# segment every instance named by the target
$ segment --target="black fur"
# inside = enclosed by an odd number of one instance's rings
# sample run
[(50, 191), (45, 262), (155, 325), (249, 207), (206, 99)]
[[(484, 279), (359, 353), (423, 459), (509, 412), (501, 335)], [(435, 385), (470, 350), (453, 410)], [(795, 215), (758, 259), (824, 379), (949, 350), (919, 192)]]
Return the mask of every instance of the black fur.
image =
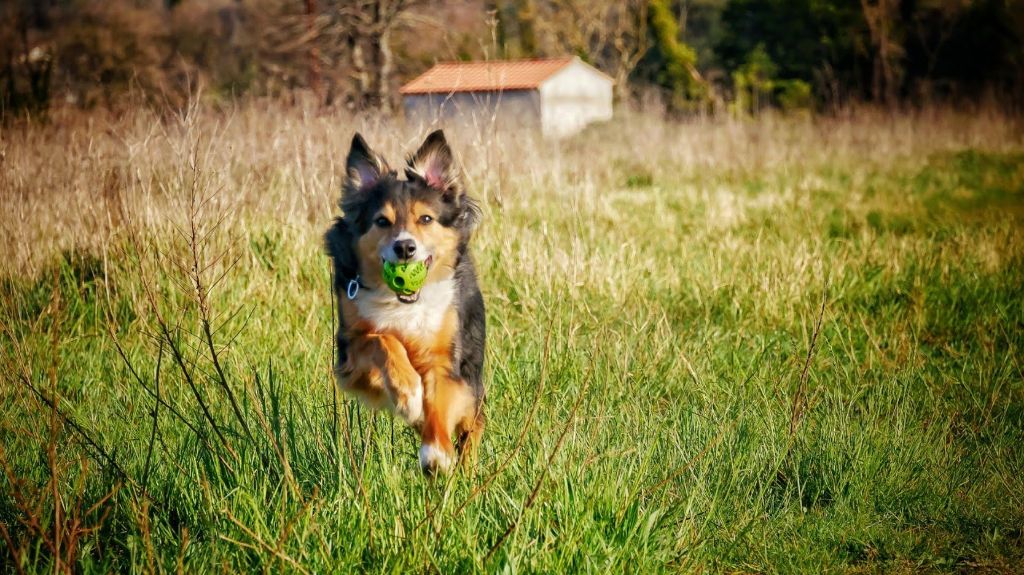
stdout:
[(486, 335), (486, 324), (484, 300), (477, 284), (475, 269), (471, 256), (467, 252), (460, 255), (460, 261), (455, 274), (459, 291), (457, 301), (460, 323), (460, 336), (459, 340), (460, 354), (454, 363), (459, 369), (458, 375), (473, 387), (478, 407), (485, 398), (485, 390), (483, 384), (483, 370)]
[[(334, 295), (340, 299), (346, 297), (347, 284), (358, 275), (359, 267), (355, 246), (356, 240), (372, 226), (370, 218), (385, 201), (401, 202), (413, 200), (431, 204), (438, 214), (437, 224), (458, 230), (460, 239), (455, 267), (456, 291), (455, 302), (460, 322), (460, 335), (451, 351), (455, 375), (472, 387), (479, 408), (484, 398), (483, 369), (486, 335), (484, 301), (478, 285), (474, 264), (469, 251), (469, 243), (480, 216), (479, 207), (461, 186), (459, 170), (442, 131), (438, 130), (430, 134), (418, 151), (409, 158), (404, 180), (398, 178), (383, 159), (371, 150), (359, 133), (354, 136), (346, 164), (347, 173), (340, 205), (344, 215), (337, 219), (325, 236), (326, 249), (334, 264)], [(338, 305), (339, 329), (336, 336), (339, 367), (347, 357), (342, 313)], [(423, 162), (428, 160), (441, 166), (441, 180), (430, 181), (423, 171)]]

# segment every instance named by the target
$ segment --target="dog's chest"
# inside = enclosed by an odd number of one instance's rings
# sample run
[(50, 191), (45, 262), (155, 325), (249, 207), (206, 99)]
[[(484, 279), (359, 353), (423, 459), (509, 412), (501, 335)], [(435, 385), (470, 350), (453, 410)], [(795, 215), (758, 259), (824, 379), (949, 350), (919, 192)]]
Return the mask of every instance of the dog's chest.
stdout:
[(450, 279), (428, 285), (421, 289), (419, 300), (411, 305), (399, 302), (393, 293), (383, 289), (364, 292), (355, 300), (360, 317), (382, 331), (393, 331), (409, 337), (420, 338), (432, 336), (441, 329), (445, 316), (455, 299), (455, 281)]

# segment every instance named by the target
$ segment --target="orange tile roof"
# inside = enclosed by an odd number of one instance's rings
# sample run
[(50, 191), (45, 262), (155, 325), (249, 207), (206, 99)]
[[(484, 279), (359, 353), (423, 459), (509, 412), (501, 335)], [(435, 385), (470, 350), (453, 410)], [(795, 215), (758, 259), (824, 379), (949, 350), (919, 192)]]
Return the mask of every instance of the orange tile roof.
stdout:
[(449, 62), (439, 63), (402, 87), (399, 93), (408, 94), (495, 91), (536, 89), (548, 78), (575, 60), (575, 56), (566, 58), (472, 62)]

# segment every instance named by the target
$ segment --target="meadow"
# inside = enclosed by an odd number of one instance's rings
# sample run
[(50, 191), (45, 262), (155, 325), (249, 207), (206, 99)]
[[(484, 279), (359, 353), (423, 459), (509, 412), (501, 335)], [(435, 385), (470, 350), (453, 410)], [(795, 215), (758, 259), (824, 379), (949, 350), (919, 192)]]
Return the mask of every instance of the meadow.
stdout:
[(332, 382), (334, 311), (322, 235), (335, 216), (347, 146), (356, 129), (397, 165), (426, 132), (388, 119), (321, 114), (304, 107), (254, 102), (217, 108), (198, 104), (177, 114), (56, 112), (47, 120), (0, 127), (0, 572), (412, 572), (1011, 573), (1024, 571), (1024, 227), (1024, 132), (1021, 121), (990, 110), (929, 110), (896, 114), (857, 109), (836, 117), (667, 120), (652, 114), (627, 114), (566, 141), (546, 142), (486, 122), (448, 134), (485, 214), (474, 245), (488, 312), (486, 435), (476, 461), (447, 478), (425, 479), (418, 470), (416, 436), (386, 414), (375, 414), (336, 392)]

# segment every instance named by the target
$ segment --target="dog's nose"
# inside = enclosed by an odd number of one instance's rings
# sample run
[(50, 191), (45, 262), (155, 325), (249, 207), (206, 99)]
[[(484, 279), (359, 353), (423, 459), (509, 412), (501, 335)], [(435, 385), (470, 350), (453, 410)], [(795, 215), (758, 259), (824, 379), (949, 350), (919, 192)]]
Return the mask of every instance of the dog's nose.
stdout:
[(404, 260), (410, 259), (414, 254), (416, 250), (416, 242), (410, 239), (396, 240), (393, 245), (393, 250), (398, 258)]

